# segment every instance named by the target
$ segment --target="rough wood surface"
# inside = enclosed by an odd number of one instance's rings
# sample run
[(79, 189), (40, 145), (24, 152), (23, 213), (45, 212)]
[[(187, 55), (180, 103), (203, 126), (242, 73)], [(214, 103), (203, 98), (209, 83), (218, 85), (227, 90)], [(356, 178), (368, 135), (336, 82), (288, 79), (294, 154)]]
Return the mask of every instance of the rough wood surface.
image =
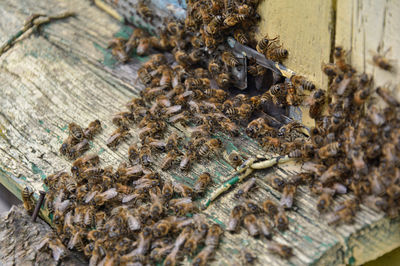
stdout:
[[(399, 60), (400, 50), (400, 22), (399, 18), (400, 8), (400, 2), (393, 0), (382, 0), (376, 1), (372, 0), (364, 1), (350, 0), (337, 0), (337, 7), (336, 35), (335, 39), (336, 45), (341, 45), (347, 50), (351, 50), (349, 57), (351, 63), (356, 69), (373, 75), (374, 82), (378, 86), (389, 86), (394, 92), (397, 98), (400, 99), (400, 87), (398, 86), (400, 82), (400, 64)], [(381, 69), (372, 64), (372, 57), (374, 53), (385, 54), (386, 58), (393, 60), (394, 71), (390, 72)]]
[[(16, 32), (31, 13), (40, 12), (51, 14), (69, 10), (76, 11), (78, 16), (44, 26), (40, 34), (27, 37), (0, 57), (0, 181), (11, 191), (19, 197), (21, 187), (28, 185), (36, 191), (43, 189), (42, 179), (56, 171), (69, 168), (70, 162), (58, 155), (58, 149), (63, 139), (67, 137), (67, 126), (72, 120), (83, 126), (95, 119), (101, 119), (104, 131), (91, 143), (91, 152), (99, 153), (103, 165), (117, 165), (127, 158), (128, 145), (138, 139), (135, 130), (131, 130), (132, 136), (128, 141), (123, 143), (114, 151), (107, 148), (105, 141), (114, 128), (110, 118), (117, 111), (133, 96), (138, 94), (139, 87), (135, 86), (135, 69), (144, 58), (138, 58), (126, 65), (114, 64), (105, 48), (115, 32), (123, 33), (124, 28), (115, 20), (86, 1), (72, 0), (68, 1), (56, 0), (35, 1), (31, 0), (0, 1), (0, 43)], [(302, 265), (315, 264), (320, 265), (357, 264), (387, 251), (400, 244), (400, 219), (390, 221), (381, 214), (363, 207), (357, 214), (353, 225), (343, 225), (336, 228), (328, 226), (315, 209), (316, 199), (309, 195), (308, 187), (301, 187), (297, 193), (294, 210), (287, 213), (290, 220), (289, 230), (283, 233), (274, 232), (274, 240), (291, 245), (294, 249), (294, 256), (288, 262), (266, 252), (266, 242), (250, 238), (243, 229), (239, 234), (225, 233), (213, 264), (226, 265), (239, 262), (240, 251), (244, 246), (253, 249), (258, 256), (258, 263), (265, 265)], [(206, 169), (212, 174), (214, 183), (211, 190), (230, 175), (232, 168), (221, 156), (196, 164), (187, 176), (176, 170), (161, 173), (163, 178), (192, 184), (199, 173)], [(268, 180), (273, 174), (285, 177), (299, 170), (299, 165), (282, 165), (273, 169), (257, 172), (259, 189), (255, 193), (255, 198), (279, 200), (281, 194), (268, 185)], [(211, 221), (223, 224), (227, 221), (229, 212), (234, 205), (233, 192), (225, 195), (209, 207), (205, 213)], [(261, 152), (260, 147), (245, 135), (233, 140), (221, 134), (226, 150), (236, 149), (244, 154), (257, 154)], [(169, 130), (185, 135), (180, 128), (170, 126)], [(163, 158), (155, 158), (156, 166)]]
[[(31, 222), (31, 218), (22, 205), (14, 206), (7, 212), (2, 213), (0, 217), (0, 265), (38, 265), (53, 266), (58, 265), (58, 262), (53, 259), (52, 254), (47, 248), (40, 249), (38, 248), (45, 237), (52, 230), (50, 226), (39, 219), (34, 223)], [(68, 253), (65, 258), (62, 259), (62, 265), (81, 265), (84, 263), (84, 259), (81, 255), (74, 253)]]

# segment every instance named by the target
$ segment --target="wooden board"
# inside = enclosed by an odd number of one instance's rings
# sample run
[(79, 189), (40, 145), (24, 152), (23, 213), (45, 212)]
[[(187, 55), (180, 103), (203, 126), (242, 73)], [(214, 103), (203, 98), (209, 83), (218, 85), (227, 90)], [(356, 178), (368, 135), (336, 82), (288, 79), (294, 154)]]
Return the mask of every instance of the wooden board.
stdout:
[[(376, 86), (389, 86), (399, 100), (400, 98), (400, 89), (399, 85), (400, 81), (400, 63), (398, 59), (400, 54), (400, 21), (398, 16), (400, 13), (400, 2), (393, 0), (382, 0), (376, 1), (372, 0), (362, 1), (350, 0), (337, 0), (336, 45), (341, 45), (347, 50), (351, 50), (349, 58), (353, 66), (360, 72), (364, 71), (372, 75)], [(391, 72), (383, 70), (372, 64), (372, 57), (374, 53), (385, 54), (388, 59), (392, 59), (395, 70)]]
[[(4, 41), (21, 27), (25, 18), (35, 12), (54, 14), (69, 10), (77, 11), (77, 16), (45, 26), (39, 35), (31, 35), (0, 57), (0, 134), (0, 181), (19, 198), (21, 188), (27, 185), (36, 191), (43, 189), (42, 179), (56, 171), (69, 168), (71, 163), (58, 155), (58, 149), (63, 139), (67, 137), (67, 126), (72, 120), (83, 126), (95, 119), (101, 119), (104, 131), (91, 143), (91, 151), (100, 154), (102, 164), (116, 166), (127, 158), (128, 145), (137, 139), (135, 128), (131, 131), (133, 136), (114, 151), (106, 148), (105, 141), (114, 128), (111, 123), (112, 114), (122, 109), (124, 104), (134, 95), (138, 95), (139, 87), (135, 86), (135, 69), (144, 58), (136, 58), (126, 65), (115, 64), (105, 48), (115, 32), (124, 33), (125, 28), (114, 19), (86, 1), (43, 0), (39, 2), (34, 0), (0, 1), (0, 42)], [(297, 193), (294, 211), (287, 212), (290, 220), (289, 230), (283, 233), (274, 232), (274, 240), (293, 246), (295, 256), (288, 261), (282, 260), (266, 251), (266, 242), (248, 237), (244, 229), (238, 234), (225, 233), (213, 264), (218, 265), (232, 264), (239, 261), (240, 250), (245, 246), (257, 252), (259, 265), (298, 265), (315, 264), (319, 265), (358, 264), (386, 252), (400, 244), (400, 219), (390, 221), (377, 213), (362, 206), (362, 211), (356, 214), (354, 225), (343, 225), (336, 228), (328, 226), (315, 209), (316, 199), (310, 196), (307, 187), (301, 187)], [(212, 173), (214, 182), (212, 190), (232, 172), (232, 168), (221, 156), (196, 164), (187, 176), (176, 170), (161, 173), (163, 178), (192, 184), (196, 176), (205, 170)], [(256, 199), (270, 198), (277, 201), (282, 195), (268, 185), (268, 179), (273, 175), (287, 176), (298, 171), (300, 165), (285, 165), (257, 173), (259, 188), (255, 194)], [(233, 191), (216, 201), (205, 213), (210, 220), (223, 224), (227, 221), (229, 212), (234, 205)], [(245, 154), (257, 154), (261, 152), (260, 147), (245, 135), (233, 140), (223, 135), (219, 135), (228, 151), (235, 149)], [(182, 135), (187, 133), (176, 127), (169, 127), (168, 131), (175, 131)], [(163, 158), (156, 157), (155, 166)]]

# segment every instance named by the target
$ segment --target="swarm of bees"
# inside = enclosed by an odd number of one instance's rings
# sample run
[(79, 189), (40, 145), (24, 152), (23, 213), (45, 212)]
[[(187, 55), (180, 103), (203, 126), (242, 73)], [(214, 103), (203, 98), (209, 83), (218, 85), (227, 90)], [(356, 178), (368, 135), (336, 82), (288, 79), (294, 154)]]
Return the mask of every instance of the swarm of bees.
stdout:
[(63, 142), (59, 150), (60, 154), (70, 159), (75, 159), (85, 153), (89, 148), (89, 141), (93, 139), (94, 136), (100, 132), (101, 128), (101, 123), (99, 120), (95, 120), (90, 122), (87, 128), (85, 129), (73, 122), (68, 125), (69, 135), (67, 139)]
[[(70, 174), (66, 172), (59, 172), (45, 178), (49, 191), (47, 195), (46, 205), (52, 214), (56, 231), (63, 244), (68, 248), (83, 252), (89, 259), (91, 265), (104, 264), (126, 264), (134, 262), (143, 265), (149, 263), (153, 264), (164, 260), (164, 265), (175, 265), (186, 255), (193, 257), (193, 265), (204, 265), (212, 256), (219, 243), (223, 230), (218, 224), (209, 225), (204, 217), (197, 213), (196, 199), (205, 189), (211, 179), (210, 174), (206, 173), (201, 174), (193, 188), (179, 183), (164, 182), (158, 173), (146, 168), (142, 162), (129, 166), (124, 162), (114, 171), (112, 165), (104, 168), (99, 167), (100, 160), (98, 155), (88, 154), (75, 160), (72, 165)], [(198, 252), (199, 246), (206, 246)], [(60, 242), (60, 251), (64, 249)]]
[[(133, 51), (140, 55), (154, 54), (138, 71), (138, 80), (145, 86), (139, 97), (134, 97), (126, 105), (126, 110), (114, 115), (111, 122), (117, 127), (107, 141), (107, 147), (114, 148), (131, 134), (130, 129), (134, 125), (139, 128), (135, 133), (140, 141), (129, 146), (128, 153), (129, 164), (123, 162), (114, 170), (112, 165), (101, 169), (99, 156), (91, 154), (82, 156), (89, 147), (88, 142), (101, 128), (100, 120), (92, 121), (85, 130), (75, 123), (69, 124), (69, 136), (60, 147), (60, 153), (73, 161), (71, 173), (59, 172), (47, 177), (45, 182), (49, 189), (46, 204), (52, 214), (57, 233), (66, 247), (84, 252), (92, 264), (127, 264), (134, 261), (137, 265), (164, 261), (164, 265), (175, 265), (186, 255), (192, 258), (193, 265), (205, 265), (213, 256), (224, 230), (217, 224), (210, 225), (199, 212), (196, 199), (204, 193), (212, 180), (209, 173), (201, 173), (193, 187), (163, 180), (157, 172), (151, 170), (154, 154), (166, 153), (160, 166), (163, 171), (176, 167), (186, 173), (194, 163), (218, 154), (224, 147), (223, 141), (212, 136), (219, 131), (234, 137), (240, 135), (240, 125), (246, 124), (245, 133), (256, 140), (267, 150), (304, 161), (303, 172), (288, 181), (276, 177), (271, 180), (271, 185), (283, 194), (279, 203), (267, 198), (261, 203), (253, 201), (249, 195), (255, 186), (256, 178), (251, 178), (240, 186), (234, 197), (240, 201), (231, 211), (226, 230), (233, 233), (243, 226), (251, 237), (262, 236), (268, 244), (269, 251), (286, 259), (293, 255), (292, 248), (272, 240), (273, 230), (284, 231), (288, 229), (288, 219), (284, 210), (292, 208), (297, 186), (308, 183), (312, 192), (318, 195), (317, 210), (328, 213), (328, 224), (350, 222), (362, 201), (395, 217), (399, 209), (396, 203), (400, 196), (399, 173), (397, 158), (400, 149), (397, 111), (400, 105), (385, 88), (377, 88), (376, 92), (388, 105), (382, 112), (373, 105), (366, 106), (366, 101), (373, 94), (372, 81), (366, 74), (358, 75), (345, 59), (345, 52), (340, 46), (335, 49), (335, 63), (324, 65), (322, 71), (332, 79), (328, 92), (318, 89), (303, 76), (297, 75), (273, 85), (261, 95), (250, 97), (244, 94), (230, 95), (229, 90), (236, 80), (231, 70), (241, 64), (232, 51), (223, 45), (230, 34), (239, 42), (255, 49), (269, 59), (280, 62), (290, 55), (280, 44), (279, 38), (266, 36), (257, 42), (252, 34), (259, 17), (256, 11), (258, 0), (241, 1), (201, 0), (188, 2), (186, 21), (170, 21), (157, 38), (140, 29), (135, 29), (128, 40), (118, 38), (109, 43), (112, 53), (120, 62), (128, 62)], [(290, 120), (285, 124), (262, 112), (263, 106), (274, 105), (278, 107), (299, 106), (305, 102), (310, 106), (309, 114), (316, 122), (316, 126), (310, 129), (296, 121)], [(253, 59), (249, 59), (248, 72), (252, 77), (262, 76), (268, 71)], [(165, 136), (168, 124), (183, 126), (190, 136), (186, 141), (175, 133)], [(332, 208), (332, 198), (338, 194), (345, 194), (352, 190), (356, 196)], [(241, 155), (232, 152), (228, 158), (234, 167), (242, 165)], [(242, 256), (245, 263), (252, 263), (257, 259), (251, 252), (244, 250)], [(151, 11), (141, 1), (139, 13), (151, 20)], [(28, 208), (32, 209), (29, 189), (23, 193)], [(259, 118), (253, 118), (257, 113), (263, 113)], [(310, 137), (305, 139), (304, 129)], [(323, 112), (328, 103), (328, 113)]]

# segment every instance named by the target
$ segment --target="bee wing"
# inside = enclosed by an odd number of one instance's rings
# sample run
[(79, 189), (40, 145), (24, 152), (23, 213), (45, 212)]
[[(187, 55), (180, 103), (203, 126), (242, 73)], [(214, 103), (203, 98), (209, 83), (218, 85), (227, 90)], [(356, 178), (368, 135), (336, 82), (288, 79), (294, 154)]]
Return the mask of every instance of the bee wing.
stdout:
[(118, 195), (118, 191), (117, 193), (116, 188), (111, 188), (101, 194), (105, 197), (106, 200), (116, 197)]

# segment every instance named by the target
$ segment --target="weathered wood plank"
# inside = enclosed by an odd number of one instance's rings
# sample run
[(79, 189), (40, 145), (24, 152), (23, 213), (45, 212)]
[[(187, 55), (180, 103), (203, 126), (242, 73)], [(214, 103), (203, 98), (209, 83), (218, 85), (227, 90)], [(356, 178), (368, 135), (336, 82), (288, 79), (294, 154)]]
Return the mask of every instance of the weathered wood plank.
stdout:
[[(77, 16), (45, 26), (39, 36), (32, 35), (16, 45), (0, 58), (0, 103), (2, 107), (0, 115), (1, 134), (0, 143), (0, 151), (1, 183), (8, 183), (8, 188), (17, 195), (25, 183), (36, 191), (43, 189), (42, 180), (45, 176), (56, 171), (69, 168), (70, 162), (58, 156), (58, 149), (62, 141), (67, 135), (67, 124), (72, 120), (83, 126), (95, 119), (100, 119), (103, 124), (103, 131), (92, 143), (91, 151), (100, 153), (103, 166), (111, 164), (115, 166), (127, 158), (128, 144), (138, 140), (136, 130), (132, 129), (132, 137), (113, 151), (106, 147), (105, 141), (114, 128), (110, 120), (112, 114), (122, 109), (125, 102), (138, 93), (139, 87), (135, 86), (135, 70), (140, 60), (136, 59), (127, 65), (113, 65), (110, 60), (104, 61), (106, 43), (121, 26), (110, 17), (85, 1), (73, 0), (68, 2), (60, 1), (41, 1), (39, 5), (33, 0), (26, 1), (18, 0), (11, 4), (0, 2), (0, 25), (5, 25), (5, 21), (13, 21), (13, 26), (0, 27), (0, 35), (2, 41), (15, 32), (23, 24), (23, 19), (29, 15), (28, 9), (33, 12), (58, 13), (67, 9), (77, 9)], [(260, 240), (249, 238), (244, 230), (237, 234), (225, 233), (213, 264), (231, 264), (239, 261), (240, 247), (247, 246), (256, 251), (260, 264), (277, 265), (330, 264), (334, 265), (348, 263), (354, 259), (359, 264), (359, 256), (365, 255), (357, 253), (357, 247), (363, 247), (367, 245), (366, 241), (382, 230), (387, 230), (391, 233), (386, 241), (377, 239), (376, 246), (386, 243), (399, 244), (399, 220), (389, 222), (383, 215), (364, 208), (357, 214), (355, 224), (341, 226), (337, 228), (329, 227), (315, 209), (316, 199), (310, 196), (307, 188), (300, 188), (297, 194), (294, 210), (287, 213), (290, 219), (289, 230), (283, 233), (276, 232), (273, 239), (293, 246), (295, 255), (289, 262), (280, 259), (266, 252), (266, 243)], [(218, 157), (203, 161), (195, 165), (190, 173), (186, 175), (175, 169), (161, 174), (163, 178), (192, 184), (197, 176), (206, 169), (213, 174), (214, 183), (211, 189), (215, 189), (219, 183), (225, 180), (232, 171), (232, 167), (222, 158)], [(259, 188), (254, 198), (279, 200), (281, 194), (268, 185), (268, 178), (275, 174), (286, 177), (288, 172), (298, 171), (299, 165), (290, 164), (256, 173)], [(226, 223), (229, 212), (236, 202), (232, 199), (235, 190), (217, 200), (205, 213), (212, 220), (219, 223)], [(222, 140), (228, 150), (235, 149), (245, 154), (260, 154), (260, 146), (244, 135), (234, 140), (221, 135)], [(175, 131), (182, 135), (181, 128), (171, 127), (167, 131)], [(155, 166), (163, 159), (158, 156), (155, 160)], [(388, 246), (382, 246), (382, 253)]]

